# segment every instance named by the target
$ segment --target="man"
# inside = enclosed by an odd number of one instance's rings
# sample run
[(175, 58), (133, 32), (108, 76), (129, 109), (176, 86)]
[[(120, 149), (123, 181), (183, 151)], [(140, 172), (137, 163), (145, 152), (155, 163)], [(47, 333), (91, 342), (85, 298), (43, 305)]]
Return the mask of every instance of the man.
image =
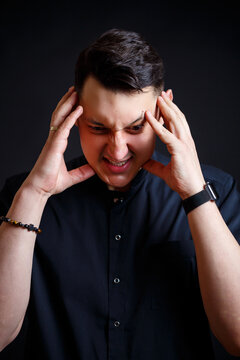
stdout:
[[(0, 228), (0, 339), (1, 349), (7, 346), (19, 333), (24, 323), (26, 340), (23, 359), (139, 359), (214, 359), (210, 328), (229, 353), (240, 355), (240, 252), (238, 243), (240, 226), (239, 197), (232, 177), (219, 170), (199, 164), (195, 146), (185, 117), (174, 103), (172, 91), (163, 92), (163, 65), (158, 53), (136, 33), (113, 29), (104, 34), (80, 54), (77, 64), (75, 87), (71, 87), (58, 104), (52, 116), (49, 136), (40, 156), (30, 174), (10, 179), (1, 194), (2, 224)], [(67, 147), (69, 132), (75, 123), (78, 127), (84, 157), (77, 159), (66, 166), (63, 155)], [(167, 147), (171, 159), (166, 159), (154, 151), (156, 134)], [(213, 187), (205, 186), (208, 180)]]

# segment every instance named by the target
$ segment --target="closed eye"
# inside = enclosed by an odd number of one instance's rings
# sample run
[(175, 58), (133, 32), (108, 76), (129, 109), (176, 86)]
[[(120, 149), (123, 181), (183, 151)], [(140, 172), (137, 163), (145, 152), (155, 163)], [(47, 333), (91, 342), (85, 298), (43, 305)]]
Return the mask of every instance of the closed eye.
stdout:
[(144, 124), (140, 124), (142, 125), (136, 125), (129, 128), (128, 129), (128, 130), (133, 131), (138, 131), (142, 130), (142, 129), (144, 126)]
[[(125, 130), (126, 131), (131, 134), (136, 134), (141, 133), (144, 127), (145, 123), (145, 121), (144, 120), (141, 124), (137, 125), (135, 125), (125, 128)], [(93, 133), (98, 134), (105, 134), (109, 132), (111, 130), (102, 126), (96, 126), (88, 125), (88, 127)], [(124, 130), (124, 129), (120, 129), (123, 130)], [(120, 130), (115, 130), (118, 131)]]
[(98, 126), (92, 126), (88, 125), (89, 129), (96, 133), (105, 133), (109, 130), (107, 128)]
[(145, 123), (145, 121), (143, 122), (142, 123), (138, 125), (134, 125), (126, 129), (129, 132), (133, 134), (136, 134), (141, 133), (144, 127)]

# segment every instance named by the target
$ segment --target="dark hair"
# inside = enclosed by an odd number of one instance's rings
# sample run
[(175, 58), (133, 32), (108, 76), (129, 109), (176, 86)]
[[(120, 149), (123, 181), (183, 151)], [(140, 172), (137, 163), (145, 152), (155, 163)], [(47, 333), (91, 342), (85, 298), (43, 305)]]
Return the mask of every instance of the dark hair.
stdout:
[(153, 86), (156, 92), (160, 92), (163, 88), (163, 82), (164, 70), (162, 60), (153, 47), (144, 40), (140, 34), (128, 31), (116, 29), (111, 29), (103, 34), (92, 44), (80, 53), (79, 57), (76, 64), (75, 75), (75, 87), (80, 95), (86, 78), (90, 75), (94, 76), (104, 87), (113, 91), (121, 91), (125, 92), (140, 91), (147, 86)]

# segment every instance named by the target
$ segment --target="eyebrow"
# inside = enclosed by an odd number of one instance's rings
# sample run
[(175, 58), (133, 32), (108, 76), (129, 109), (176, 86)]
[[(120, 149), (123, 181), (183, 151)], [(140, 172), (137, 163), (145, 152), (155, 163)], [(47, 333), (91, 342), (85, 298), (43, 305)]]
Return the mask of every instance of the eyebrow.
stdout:
[[(142, 114), (135, 120), (124, 127), (125, 128), (115, 130), (118, 131), (131, 126), (137, 122), (141, 120), (142, 120), (143, 123), (145, 120), (144, 111), (142, 111)], [(105, 127), (105, 125), (99, 122), (94, 120), (95, 119), (88, 118), (84, 119), (88, 122), (92, 123), (91, 124), (103, 127)]]

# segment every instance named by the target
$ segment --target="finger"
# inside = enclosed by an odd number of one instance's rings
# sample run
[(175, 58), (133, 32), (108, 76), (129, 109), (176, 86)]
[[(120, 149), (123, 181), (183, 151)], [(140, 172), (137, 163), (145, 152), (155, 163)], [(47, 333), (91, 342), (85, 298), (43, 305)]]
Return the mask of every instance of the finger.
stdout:
[(157, 121), (151, 113), (150, 111), (146, 111), (146, 119), (153, 129), (154, 131), (159, 137), (162, 142), (167, 145), (173, 145), (178, 140), (173, 133), (172, 133), (167, 129), (158, 121)]
[(180, 115), (184, 116), (184, 115), (178, 107), (172, 100), (173, 100), (173, 97), (172, 90), (169, 89), (169, 90), (166, 91), (168, 92), (162, 91), (161, 96), (169, 107), (173, 110)]
[(60, 107), (67, 99), (69, 97), (70, 97), (74, 90), (74, 86), (71, 86), (68, 90), (67, 92), (61, 99), (58, 103), (56, 107), (56, 109)]
[(175, 103), (173, 103), (172, 99), (171, 101), (168, 95), (163, 91), (162, 93), (162, 97), (159, 99), (157, 99), (161, 102), (162, 98), (164, 101), (171, 110), (176, 114), (178, 119), (178, 123), (181, 122), (184, 127), (185, 131), (190, 132), (190, 129), (185, 117), (185, 116)]
[[(156, 106), (156, 110), (155, 117), (162, 125), (164, 124), (164, 120), (159, 107), (157, 102)], [(166, 92), (168, 96), (171, 101), (173, 100), (173, 94), (171, 89), (168, 89)]]
[[(185, 115), (181, 115), (175, 111), (172, 107), (170, 107), (162, 96), (160, 96), (157, 101), (159, 107), (165, 122), (167, 129), (175, 135), (176, 137), (180, 138), (184, 138), (185, 135), (187, 130), (184, 125), (182, 117)], [(169, 99), (168, 98), (168, 102), (172, 104), (171, 100)]]
[(60, 138), (65, 140), (68, 138), (70, 131), (76, 122), (83, 112), (83, 109), (80, 105), (66, 117), (64, 122), (60, 125), (56, 131), (50, 131), (50, 135), (51, 137)]
[(79, 105), (76, 109), (69, 114), (65, 120), (60, 126), (58, 130), (59, 132), (70, 131), (72, 127), (73, 127), (75, 123), (82, 114), (83, 112), (83, 107)]
[(74, 185), (81, 182), (86, 180), (94, 175), (95, 175), (95, 171), (91, 168), (89, 164), (87, 164), (75, 169), (74, 169), (68, 172), (71, 177), (72, 181), (72, 185)]
[(51, 124), (53, 126), (59, 126), (65, 119), (70, 113), (73, 109), (74, 105), (76, 105), (78, 97), (77, 93), (75, 92), (76, 91), (72, 92), (70, 96), (62, 103), (60, 107), (56, 108), (54, 112), (52, 117)]
[(149, 172), (163, 179), (164, 179), (164, 172), (165, 166), (161, 163), (154, 160), (150, 159), (143, 165), (143, 168)]

